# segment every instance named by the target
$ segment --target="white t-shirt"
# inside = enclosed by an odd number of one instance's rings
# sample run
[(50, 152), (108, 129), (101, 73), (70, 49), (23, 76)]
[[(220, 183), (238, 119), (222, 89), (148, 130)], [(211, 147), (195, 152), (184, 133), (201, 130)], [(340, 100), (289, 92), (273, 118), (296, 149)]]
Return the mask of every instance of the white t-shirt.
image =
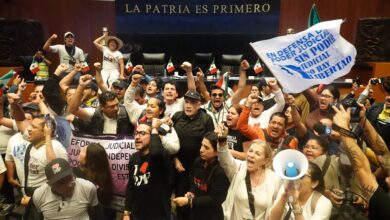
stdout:
[(5, 161), (12, 161), (15, 163), (15, 167), (18, 178), (21, 185), (24, 186), (24, 176), (25, 178), (24, 171), (24, 164), (25, 152), (30, 142), (29, 142), (23, 138), (23, 136), (19, 131), (17, 134), (13, 135), (10, 139), (8, 143), (6, 156), (5, 157)]
[[(260, 185), (251, 189), (254, 196), (255, 216), (255, 220), (267, 219), (269, 214), (270, 208), (274, 202), (278, 191), (281, 184), (281, 180), (274, 172), (269, 169), (266, 169), (265, 177), (265, 181)], [(252, 215), (249, 208), (248, 200), (248, 196), (247, 189), (245, 181), (241, 181), (234, 196), (235, 200), (232, 213), (231, 219), (233, 220), (252, 219)]]
[(103, 47), (102, 51), (103, 53), (103, 64), (102, 69), (106, 71), (115, 70), (119, 70), (119, 59), (123, 58), (123, 56), (121, 52), (117, 50), (113, 52), (108, 47), (104, 46)]
[[(317, 220), (326, 220), (330, 218), (332, 208), (332, 204), (331, 201), (324, 196), (320, 196), (320, 198), (318, 199), (314, 209), (314, 213), (312, 213), (311, 206), (312, 201), (314, 193), (312, 193), (309, 198), (304, 205), (301, 204), (302, 211), (302, 215), (304, 219)], [(279, 191), (278, 193), (277, 200), (281, 197), (284, 191), (284, 186), (282, 186)], [(287, 202), (284, 209), (283, 218), (281, 219), (284, 219), (284, 217), (287, 213), (289, 208)], [(291, 212), (291, 214), (289, 220), (293, 220), (295, 219), (295, 215)]]
[[(42, 145), (42, 146), (38, 148), (32, 147), (30, 153), (30, 159), (28, 165), (29, 170), (28, 179), (27, 185), (30, 187), (37, 187), (41, 186), (47, 182), (46, 176), (45, 173), (45, 167), (48, 163), (46, 156), (46, 145)], [(68, 155), (65, 149), (62, 145), (61, 143), (56, 140), (52, 140), (52, 143), (53, 149), (57, 158), (62, 158), (66, 160), (68, 160)]]
[(270, 108), (262, 112), (259, 116), (255, 118), (251, 116), (249, 116), (248, 123), (248, 125), (253, 126), (258, 126), (262, 128), (267, 128), (269, 123), (270, 117), (276, 112), (281, 112), (283, 109), (285, 105), (285, 102), (283, 94), (281, 90), (277, 90), (279, 91), (275, 92), (275, 102), (277, 103)]
[(16, 123), (17, 122), (13, 121), (13, 129), (11, 129), (7, 127), (3, 126), (0, 125), (0, 154), (5, 154), (6, 152), (9, 139), (17, 132), (17, 128)]
[(166, 104), (166, 108), (164, 114), (164, 115), (170, 117), (171, 119), (173, 115), (177, 112), (183, 111), (184, 109), (184, 97), (177, 99), (176, 100), (173, 104), (170, 105)]
[(39, 211), (42, 212), (45, 220), (68, 220), (72, 219), (83, 220), (89, 220), (88, 211), (88, 207), (98, 206), (98, 202), (96, 188), (93, 183), (87, 180), (76, 178), (75, 181), (75, 188), (73, 194), (70, 198), (61, 198), (61, 196), (52, 193), (50, 186), (47, 184), (45, 184), (40, 187), (34, 192), (33, 199), (35, 205)]
[(74, 45), (75, 51), (73, 56), (73, 60), (71, 57), (68, 53), (65, 48), (65, 45), (61, 44), (57, 44), (57, 45), (50, 46), (50, 51), (54, 53), (58, 53), (59, 55), (60, 63), (64, 63), (69, 65), (70, 67), (70, 68), (74, 66), (72, 65), (70, 65), (69, 61), (72, 60), (82, 62), (86, 61), (85, 60), (83, 50), (75, 46)]

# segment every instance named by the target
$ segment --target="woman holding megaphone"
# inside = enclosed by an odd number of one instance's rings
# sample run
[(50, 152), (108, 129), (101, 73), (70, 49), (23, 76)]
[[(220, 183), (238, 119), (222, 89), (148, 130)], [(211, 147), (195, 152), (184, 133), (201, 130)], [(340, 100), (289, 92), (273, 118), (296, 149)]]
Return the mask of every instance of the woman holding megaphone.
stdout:
[(316, 220), (329, 219), (331, 214), (332, 204), (329, 199), (322, 195), (324, 188), (324, 183), (321, 170), (316, 164), (309, 162), (309, 167), (305, 175), (303, 175), (299, 181), (298, 187), (297, 188), (293, 181), (289, 181), (279, 191), (277, 199), (270, 212), (270, 220), (285, 220), (289, 219), (302, 220), (314, 219)]
[(250, 143), (245, 162), (243, 161), (234, 159), (228, 149), (226, 138), (228, 130), (223, 124), (219, 124), (215, 131), (218, 135), (218, 156), (219, 162), (230, 182), (230, 185), (225, 202), (222, 205), (224, 217), (225, 220), (234, 220), (253, 219), (257, 220), (268, 219), (270, 209), (281, 185), (281, 180), (269, 167), (272, 157), (272, 148), (265, 142), (257, 140)]

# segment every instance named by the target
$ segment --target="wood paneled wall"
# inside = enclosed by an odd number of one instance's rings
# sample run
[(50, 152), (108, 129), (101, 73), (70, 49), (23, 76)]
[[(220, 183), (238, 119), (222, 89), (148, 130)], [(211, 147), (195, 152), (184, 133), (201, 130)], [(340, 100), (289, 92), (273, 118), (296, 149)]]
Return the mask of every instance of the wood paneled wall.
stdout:
[[(101, 35), (101, 27), (107, 26), (111, 34), (115, 34), (115, 2), (108, 0), (104, 1), (100, 0), (41, 0), (37, 1), (25, 0), (0, 0), (0, 17), (11, 19), (32, 19), (41, 21), (44, 29), (45, 41), (52, 33), (56, 33), (60, 36), (65, 32), (70, 30), (76, 34), (76, 44), (80, 46), (86, 52), (90, 53), (90, 63), (101, 59), (101, 53), (93, 46), (92, 41), (97, 37)], [(284, 34), (286, 29), (291, 27), (298, 31), (304, 30), (307, 26), (307, 18), (312, 4), (316, 3), (321, 20), (328, 20), (341, 18), (346, 20), (342, 27), (342, 35), (349, 41), (355, 43), (356, 28), (358, 19), (364, 17), (381, 17), (390, 16), (390, 0), (330, 0), (281, 0), (280, 23), (279, 34)], [(57, 61), (57, 56), (49, 56), (52, 60)], [(55, 43), (62, 43), (61, 37)]]

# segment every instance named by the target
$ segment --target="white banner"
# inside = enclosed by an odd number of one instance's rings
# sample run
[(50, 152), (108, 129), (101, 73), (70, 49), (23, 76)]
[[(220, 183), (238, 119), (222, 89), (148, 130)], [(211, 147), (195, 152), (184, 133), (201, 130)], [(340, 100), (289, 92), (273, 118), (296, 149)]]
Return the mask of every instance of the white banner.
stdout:
[(107, 153), (110, 165), (112, 178), (114, 186), (114, 194), (121, 196), (125, 196), (126, 194), (127, 184), (129, 176), (129, 172), (128, 167), (130, 155), (137, 151), (136, 150), (134, 145), (134, 141), (131, 137), (119, 140), (117, 140), (115, 136), (109, 135), (92, 136), (84, 135), (74, 135), (70, 138), (70, 144), (67, 150), (68, 152), (69, 162), (73, 168), (79, 166), (79, 161), (78, 157), (80, 153), (80, 149), (85, 147), (91, 143), (98, 143), (103, 146)]
[(250, 44), (261, 58), (282, 86), (284, 91), (288, 93), (298, 93), (314, 85), (321, 84), (328, 84), (338, 78), (347, 74), (355, 63), (356, 51), (355, 47), (343, 38), (340, 34), (340, 27), (343, 20), (333, 20), (319, 23), (302, 32), (291, 35), (282, 36), (267, 40), (255, 42)]

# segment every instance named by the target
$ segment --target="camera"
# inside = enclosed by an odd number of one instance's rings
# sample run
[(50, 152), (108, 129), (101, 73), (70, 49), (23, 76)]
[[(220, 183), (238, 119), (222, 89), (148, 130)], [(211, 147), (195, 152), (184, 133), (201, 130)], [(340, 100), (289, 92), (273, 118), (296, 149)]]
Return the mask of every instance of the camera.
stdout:
[(313, 130), (314, 130), (320, 135), (322, 135), (328, 137), (331, 135), (332, 129), (331, 127), (325, 125), (319, 121), (320, 122), (315, 123), (313, 126)]
[(333, 110), (332, 106), (335, 106), (339, 109), (341, 104), (344, 108), (345, 109), (350, 108), (351, 110), (350, 114), (351, 116), (351, 122), (359, 122), (360, 118), (359, 114), (360, 112), (360, 107), (357, 102), (354, 98), (350, 98), (346, 99), (343, 99), (340, 103), (336, 103), (330, 104), (329, 108), (334, 115), (335, 113)]
[(379, 83), (380, 84), (384, 83), (383, 82), (383, 79), (381, 78), (377, 79), (371, 79), (370, 81), (372, 85), (375, 85)]

